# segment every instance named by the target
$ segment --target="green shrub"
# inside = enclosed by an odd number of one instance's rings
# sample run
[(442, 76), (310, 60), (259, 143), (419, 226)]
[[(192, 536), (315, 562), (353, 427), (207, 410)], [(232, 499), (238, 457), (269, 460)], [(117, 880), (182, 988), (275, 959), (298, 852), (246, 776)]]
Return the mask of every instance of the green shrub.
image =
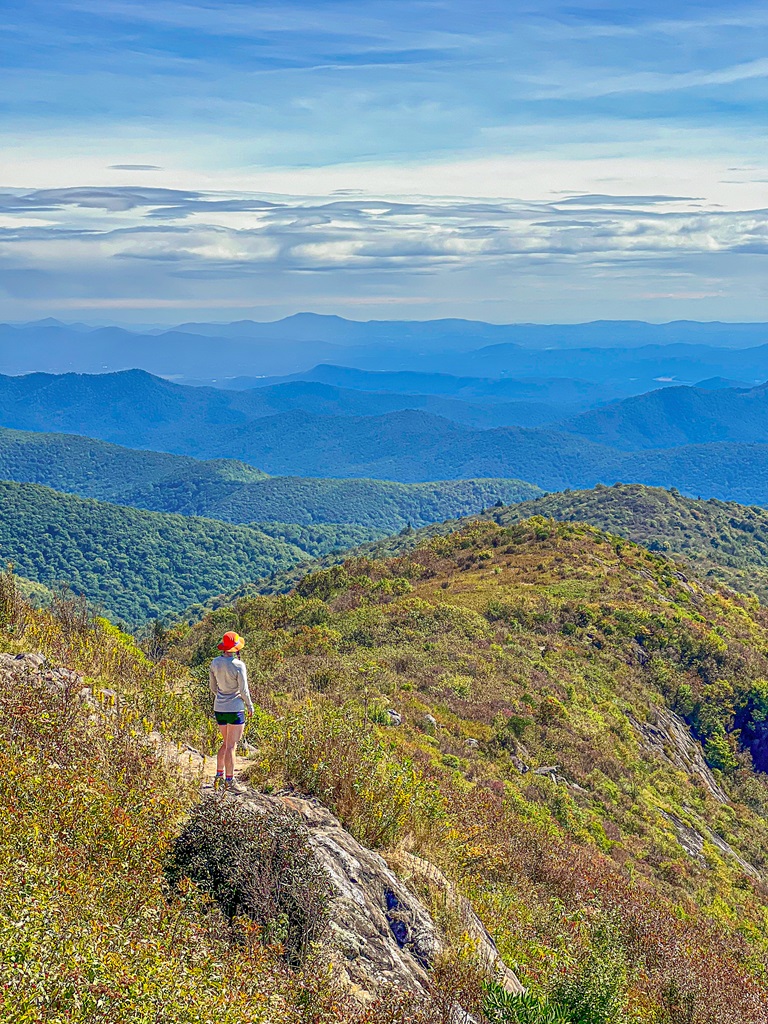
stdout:
[(290, 785), (303, 793), (315, 796), (339, 817), (344, 825), (364, 844), (374, 847), (389, 846), (407, 834), (419, 840), (433, 834), (445, 817), (442, 799), (434, 786), (426, 781), (410, 760), (398, 760), (383, 748), (362, 709), (352, 705), (340, 709), (328, 702), (307, 701), (298, 711), (279, 723), (263, 743), (261, 760), (248, 773), (257, 785)]
[(571, 1024), (571, 1018), (565, 1011), (549, 1002), (545, 996), (541, 998), (529, 993), (519, 995), (510, 993), (497, 983), (492, 981), (485, 984), (485, 997), (482, 1011), (490, 1024)]
[(628, 966), (618, 927), (611, 921), (607, 921), (597, 928), (593, 936), (593, 944), (588, 954), (575, 971), (556, 983), (550, 994), (550, 1000), (564, 1012), (565, 1018), (573, 1024), (624, 1024), (627, 1020)]
[(734, 771), (739, 765), (733, 748), (726, 735), (720, 733), (709, 737), (704, 746), (705, 758), (710, 767), (726, 772)]
[(168, 880), (177, 888), (182, 878), (188, 878), (214, 899), (229, 920), (242, 916), (254, 921), (260, 926), (262, 938), (268, 944), (281, 943), (289, 963), (298, 967), (323, 929), (331, 896), (330, 880), (310, 849), (307, 829), (296, 816), (285, 813), (260, 814), (233, 800), (210, 797), (195, 807), (173, 846), (166, 868)]

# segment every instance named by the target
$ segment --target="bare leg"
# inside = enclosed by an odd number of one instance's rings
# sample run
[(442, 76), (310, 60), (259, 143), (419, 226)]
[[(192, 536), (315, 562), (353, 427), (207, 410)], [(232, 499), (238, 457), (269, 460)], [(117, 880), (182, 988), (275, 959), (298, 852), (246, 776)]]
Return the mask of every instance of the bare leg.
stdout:
[(223, 755), (225, 774), (228, 779), (234, 776), (234, 757), (237, 746), (243, 734), (245, 727), (244, 725), (227, 725), (224, 741), (222, 745)]
[(230, 727), (226, 725), (217, 725), (222, 739), (220, 746), (217, 752), (217, 772), (221, 773), (224, 772), (225, 766), (225, 756), (226, 750), (227, 732)]

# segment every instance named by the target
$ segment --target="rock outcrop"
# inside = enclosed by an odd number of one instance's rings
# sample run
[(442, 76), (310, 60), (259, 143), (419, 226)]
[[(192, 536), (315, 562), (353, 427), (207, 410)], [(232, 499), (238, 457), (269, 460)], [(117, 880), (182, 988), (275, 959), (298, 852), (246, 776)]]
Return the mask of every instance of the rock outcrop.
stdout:
[(668, 709), (659, 707), (654, 710), (655, 722), (641, 721), (631, 715), (627, 717), (640, 736), (641, 745), (646, 751), (663, 759), (691, 777), (698, 778), (714, 799), (723, 804), (728, 804), (728, 797), (719, 785), (704, 758), (700, 744), (693, 738), (685, 721)]
[[(427, 993), (429, 986), (429, 969), (446, 943), (425, 905), (378, 853), (366, 848), (347, 832), (335, 816), (314, 800), (288, 795), (263, 794), (243, 787), (244, 792), (231, 796), (258, 814), (279, 810), (298, 814), (307, 827), (311, 845), (328, 874), (336, 895), (331, 909), (330, 946), (334, 964), (351, 992), (364, 1002), (380, 989), (389, 985), (418, 994)], [(405, 854), (398, 858), (411, 875), (426, 879), (455, 904), (467, 933), (475, 943), (478, 953), (508, 991), (518, 993), (525, 991), (514, 973), (502, 963), (492, 938), (468, 903), (435, 867), (418, 858)]]

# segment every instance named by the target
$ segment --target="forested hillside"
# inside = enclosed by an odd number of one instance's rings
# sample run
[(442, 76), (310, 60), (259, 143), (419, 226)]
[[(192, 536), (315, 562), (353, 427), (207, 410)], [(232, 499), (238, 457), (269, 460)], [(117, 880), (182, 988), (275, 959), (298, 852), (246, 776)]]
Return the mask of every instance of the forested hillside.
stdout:
[(568, 431), (596, 442), (631, 451), (715, 442), (768, 443), (768, 387), (762, 385), (751, 389), (735, 388), (710, 389), (687, 387), (668, 387), (585, 412), (563, 425)]
[(63, 491), (107, 501), (124, 501), (136, 488), (160, 485), (183, 488), (186, 483), (194, 491), (221, 488), (226, 492), (230, 485), (248, 483), (266, 478), (267, 474), (251, 465), (231, 459), (205, 460), (154, 451), (133, 449), (78, 435), (28, 431), (0, 428), (0, 478), (19, 482), (38, 483)]
[[(0, 378), (0, 419), (8, 426), (39, 431), (66, 430), (133, 446), (167, 451), (214, 462), (201, 471), (208, 484), (199, 487), (193, 479), (195, 464), (186, 464), (176, 493), (168, 499), (154, 491), (164, 463), (147, 459), (148, 478), (135, 486), (145, 488), (135, 503), (148, 502), (153, 509), (186, 509), (210, 515), (206, 494), (214, 491), (215, 500), (229, 496), (235, 483), (259, 481), (241, 463), (273, 475), (322, 478), (368, 478), (409, 483), (487, 479), (525, 480), (547, 491), (621, 481), (676, 488), (689, 495), (768, 505), (768, 444), (732, 440), (692, 444), (686, 442), (696, 436), (758, 437), (764, 400), (761, 388), (750, 391), (669, 388), (639, 400), (638, 410), (677, 403), (681, 394), (694, 397), (694, 405), (670, 416), (668, 427), (654, 433), (654, 423), (639, 422), (631, 440), (623, 439), (624, 419), (599, 435), (610, 443), (643, 445), (642, 450), (628, 451), (562, 430), (508, 426), (482, 430), (419, 410), (405, 409), (380, 415), (330, 415), (299, 409), (253, 418), (254, 391), (218, 391), (212, 388), (182, 387), (134, 370), (122, 374), (54, 376), (35, 374), (20, 378)], [(79, 477), (72, 453), (50, 469), (55, 479), (45, 479), (47, 458), (26, 441), (44, 482), (65, 488), (67, 475)], [(110, 482), (111, 453), (97, 452), (84, 458), (94, 460), (89, 495)], [(569, 431), (595, 423), (612, 424), (625, 405), (592, 411), (597, 419), (571, 420), (563, 426)], [(382, 528), (394, 529), (418, 515), (419, 499), (385, 524), (379, 519)], [(7, 438), (3, 442), (12, 475), (26, 473), (23, 454), (10, 452)], [(120, 479), (139, 467), (133, 455), (114, 470)], [(456, 515), (468, 510), (460, 505), (451, 509), (449, 500), (438, 505), (439, 515)], [(235, 502), (223, 515), (245, 516), (246, 499)], [(99, 497), (133, 503), (121, 484), (120, 494), (98, 492)], [(648, 448), (650, 444), (674, 443), (672, 448)], [(104, 480), (95, 479), (102, 464)]]
[(66, 495), (38, 485), (0, 482), (0, 560), (13, 563), (21, 576), (50, 587), (64, 582), (112, 615), (134, 626), (154, 617), (177, 611), (248, 582), (332, 549), (344, 549), (371, 536), (363, 529), (351, 526), (265, 524), (264, 529), (223, 523), (215, 520), (149, 512)]
[(538, 496), (540, 489), (518, 480), (501, 479), (442, 481), (411, 485), (375, 480), (328, 480), (294, 477), (274, 478), (244, 463), (228, 459), (202, 461), (187, 457), (130, 449), (75, 435), (38, 433), (0, 429), (0, 479), (43, 484), (62, 491), (151, 510), (218, 518), (237, 523), (274, 521), (312, 525), (318, 523), (346, 523), (364, 526), (374, 532), (395, 532), (409, 524), (417, 526), (477, 512), (498, 500), (509, 503)]
[(406, 484), (371, 479), (328, 480), (297, 477), (269, 477), (254, 483), (232, 486), (225, 491), (220, 487), (206, 489), (162, 483), (149, 488), (140, 488), (126, 497), (129, 503), (146, 508), (209, 516), (237, 523), (290, 520), (307, 525), (318, 523), (346, 523), (364, 527), (372, 532), (396, 532), (409, 525), (415, 527), (477, 512), (498, 501), (509, 503), (529, 499), (541, 493), (540, 489), (521, 481), (499, 478)]

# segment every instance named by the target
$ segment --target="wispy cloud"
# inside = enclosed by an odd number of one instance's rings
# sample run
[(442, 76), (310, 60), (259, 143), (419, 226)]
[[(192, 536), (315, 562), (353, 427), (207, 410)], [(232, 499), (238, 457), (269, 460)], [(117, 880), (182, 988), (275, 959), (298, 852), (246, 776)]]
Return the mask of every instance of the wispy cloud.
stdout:
[(489, 0), (472, 6), (461, 0), (247, 0), (27, 0), (6, 11), (3, 28), (11, 40), (0, 67), (5, 191), (0, 198), (0, 286), (9, 315), (99, 302), (163, 308), (185, 302), (242, 311), (272, 301), (280, 312), (328, 303), (418, 303), (436, 314), (502, 309), (501, 318), (543, 318), (600, 315), (768, 316), (762, 256), (765, 250), (764, 181), (768, 173), (764, 140), (768, 13), (756, 0), (725, 4), (714, 0), (642, 0), (630, 5), (599, 0)]
[(139, 289), (152, 309), (160, 298), (193, 296), (198, 303), (208, 294), (213, 309), (226, 291), (234, 308), (242, 308), (254, 286), (300, 295), (310, 277), (323, 281), (329, 295), (345, 290), (347, 279), (357, 280), (361, 298), (384, 298), (391, 281), (407, 299), (415, 280), (427, 277), (434, 282), (426, 291), (441, 292), (449, 281), (464, 281), (469, 305), (479, 277), (501, 289), (513, 278), (550, 277), (555, 269), (578, 280), (591, 273), (594, 287), (627, 271), (647, 285), (640, 293), (684, 301), (727, 295), (718, 284), (669, 290), (670, 271), (688, 280), (697, 261), (768, 253), (768, 210), (722, 211), (700, 208), (695, 201), (674, 196), (582, 195), (537, 202), (460, 198), (357, 196), (301, 197), (211, 193), (134, 186), (130, 188), (66, 188), (0, 193), (0, 284), (9, 300), (28, 299), (100, 301), (130, 299), (129, 309), (141, 307), (130, 289)]

